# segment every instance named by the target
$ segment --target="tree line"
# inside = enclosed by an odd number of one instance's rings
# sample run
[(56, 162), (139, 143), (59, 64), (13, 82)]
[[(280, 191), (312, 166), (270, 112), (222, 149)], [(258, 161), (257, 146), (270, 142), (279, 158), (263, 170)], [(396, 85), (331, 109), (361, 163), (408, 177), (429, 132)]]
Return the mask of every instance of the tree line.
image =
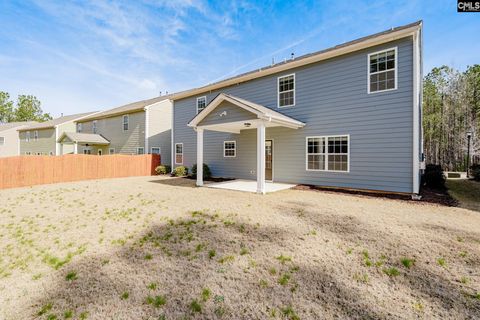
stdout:
[(10, 95), (6, 92), (0, 91), (0, 123), (16, 122), (25, 121), (36, 121), (41, 122), (53, 119), (49, 113), (44, 113), (41, 107), (41, 103), (35, 96), (31, 95), (18, 95), (16, 102), (14, 102), (10, 99)]
[(480, 65), (468, 66), (464, 73), (447, 66), (435, 67), (425, 76), (423, 86), (423, 113), (424, 147), (425, 159), (427, 164), (440, 164), (444, 170), (457, 171), (466, 171), (467, 145), (467, 131), (472, 133), (470, 152), (471, 159), (470, 164), (480, 161)]

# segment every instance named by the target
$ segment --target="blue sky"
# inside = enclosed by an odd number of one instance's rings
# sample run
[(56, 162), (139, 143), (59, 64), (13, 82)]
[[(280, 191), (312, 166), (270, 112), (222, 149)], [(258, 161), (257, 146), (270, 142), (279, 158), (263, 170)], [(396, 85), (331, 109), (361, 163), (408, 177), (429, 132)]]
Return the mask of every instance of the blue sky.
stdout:
[(121, 1), (16, 1), (0, 0), (0, 90), (9, 92), (15, 99), (18, 94), (34, 94), (41, 100), (43, 109), (55, 116), (80, 112), (107, 109), (138, 100), (159, 96), (159, 92), (172, 92), (198, 86), (269, 64), (274, 59), (278, 62), (294, 52), (296, 56), (315, 51), (420, 19), (424, 20), (424, 65), (426, 73), (434, 66), (446, 64), (462, 70), (468, 65), (479, 63), (480, 43), (477, 36), (480, 29), (480, 13), (456, 13), (456, 0), (418, 1), (234, 1), (155, 0)]

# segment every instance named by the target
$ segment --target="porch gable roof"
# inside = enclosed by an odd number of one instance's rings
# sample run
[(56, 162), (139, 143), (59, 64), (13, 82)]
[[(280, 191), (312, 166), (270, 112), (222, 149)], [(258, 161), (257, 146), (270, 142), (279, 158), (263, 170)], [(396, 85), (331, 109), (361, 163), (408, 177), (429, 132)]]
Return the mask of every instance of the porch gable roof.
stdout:
[(251, 113), (259, 119), (267, 122), (271, 122), (281, 126), (283, 125), (289, 127), (298, 129), (306, 125), (302, 122), (282, 114), (276, 111), (261, 105), (241, 98), (224, 93), (221, 93), (214, 99), (188, 123), (188, 126), (195, 128), (197, 127), (201, 127), (200, 123), (204, 119), (219, 106), (222, 102), (226, 101)]
[(67, 141), (75, 143), (84, 143), (94, 145), (109, 145), (110, 143), (107, 139), (102, 136), (98, 134), (83, 133), (69, 132), (64, 132), (57, 141), (57, 142), (61, 142), (67, 139), (69, 139)]

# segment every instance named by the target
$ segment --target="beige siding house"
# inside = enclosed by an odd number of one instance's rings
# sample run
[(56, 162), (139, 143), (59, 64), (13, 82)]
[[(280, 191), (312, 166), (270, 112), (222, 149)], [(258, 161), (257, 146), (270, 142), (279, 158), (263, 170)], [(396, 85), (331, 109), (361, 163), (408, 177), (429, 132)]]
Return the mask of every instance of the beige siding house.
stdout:
[(34, 121), (29, 122), (14, 122), (10, 123), (0, 124), (0, 157), (16, 156), (20, 154), (20, 146), (18, 129), (31, 125), (38, 123)]
[(82, 135), (60, 135), (57, 141), (65, 148), (70, 147), (77, 153), (90, 154), (133, 154), (156, 153), (161, 154), (163, 163), (170, 164), (171, 155), (172, 102), (165, 96), (133, 103), (94, 114), (75, 121), (76, 125), (76, 132)]
[(37, 123), (22, 127), (18, 131), (20, 150), (20, 155), (58, 155), (68, 153), (73, 153), (73, 147), (68, 146), (60, 153), (60, 145), (56, 140), (65, 132), (75, 132), (75, 125), (74, 121), (93, 114), (95, 112), (88, 112), (90, 113), (85, 113), (59, 117), (55, 119), (41, 123)]

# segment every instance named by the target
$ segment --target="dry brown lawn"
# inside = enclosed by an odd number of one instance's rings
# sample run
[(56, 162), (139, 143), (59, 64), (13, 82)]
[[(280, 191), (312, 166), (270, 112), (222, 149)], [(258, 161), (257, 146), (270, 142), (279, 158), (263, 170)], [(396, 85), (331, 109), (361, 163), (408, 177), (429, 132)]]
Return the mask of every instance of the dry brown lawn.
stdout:
[(289, 190), (262, 196), (247, 193), (194, 187), (191, 180), (142, 177), (50, 185), (0, 191), (0, 319), (326, 319), (336, 318), (383, 319), (405, 319), (420, 318), (459, 319), (480, 317), (480, 214), (466, 209), (443, 207), (415, 202), (324, 192)]

